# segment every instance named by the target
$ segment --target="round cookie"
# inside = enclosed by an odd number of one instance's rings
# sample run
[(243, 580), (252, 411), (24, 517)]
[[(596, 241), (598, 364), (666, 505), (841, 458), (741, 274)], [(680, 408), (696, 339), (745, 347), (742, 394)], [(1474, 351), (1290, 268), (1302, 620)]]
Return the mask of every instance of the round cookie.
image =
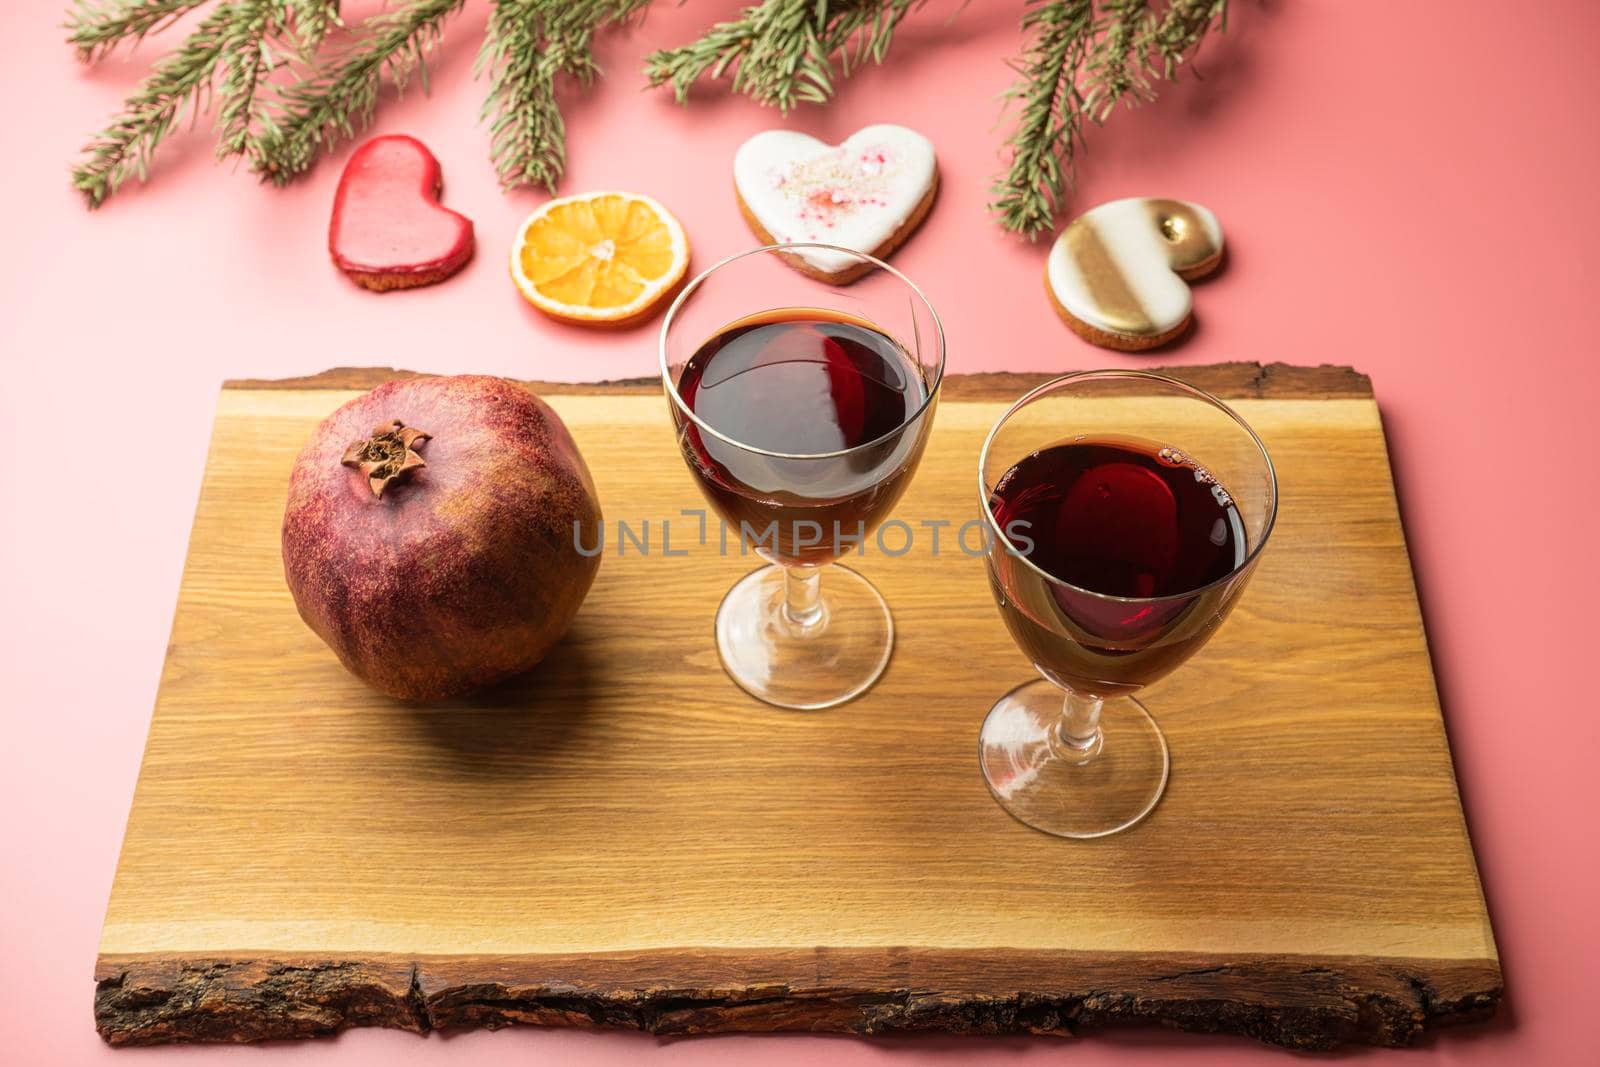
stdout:
[(1045, 282), (1053, 304), (1065, 322), (1084, 339), (1103, 347), (1131, 351), (1153, 348), (1179, 336), (1192, 319), (1192, 297), (1187, 281), (1204, 277), (1220, 265), (1224, 249), (1222, 230), (1212, 211), (1192, 202), (1160, 198), (1128, 198), (1101, 204), (1073, 220), (1056, 240), (1046, 261)]
[[(734, 182), (740, 210), (754, 234), (765, 244), (812, 242), (836, 245), (884, 259), (903, 243), (925, 218), (937, 195), (938, 173), (933, 144), (921, 134), (900, 125), (880, 124), (862, 128), (836, 147), (794, 131), (770, 130), (754, 135), (739, 148), (734, 158)], [(871, 272), (871, 265), (841, 253), (812, 249), (783, 254), (788, 263), (803, 273), (831, 284), (847, 284)]]

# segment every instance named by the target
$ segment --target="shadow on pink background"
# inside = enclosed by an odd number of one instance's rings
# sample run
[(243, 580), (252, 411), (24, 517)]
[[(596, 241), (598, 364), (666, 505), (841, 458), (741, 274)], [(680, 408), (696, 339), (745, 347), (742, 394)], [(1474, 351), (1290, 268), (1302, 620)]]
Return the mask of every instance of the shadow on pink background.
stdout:
[[(1595, 700), (1589, 676), (1597, 584), (1593, 430), (1600, 402), (1596, 174), (1600, 172), (1600, 4), (1382, 4), (1311, 0), (1237, 4), (1227, 36), (1206, 46), (1195, 80), (1091, 133), (1077, 206), (1125, 195), (1179, 195), (1214, 208), (1229, 235), (1230, 269), (1197, 289), (1199, 328), (1185, 345), (1147, 358), (1088, 348), (1056, 321), (1041, 288), (1044, 248), (1000, 233), (984, 212), (1002, 134), (997, 101), (1018, 43), (1015, 4), (934, 2), (903, 27), (887, 66), (853, 77), (830, 109), (803, 108), (788, 124), (834, 141), (869, 121), (902, 121), (935, 139), (944, 176), (939, 205), (895, 263), (929, 292), (949, 331), (951, 372), (1248, 360), (1351, 364), (1371, 374), (1386, 420), (1460, 782), (1504, 961), (1509, 999), (1492, 1026), (1443, 1034), (1405, 1062), (1594, 1064), (1589, 1028), (1600, 965), (1594, 823)], [(1285, 1055), (1234, 1039), (1123, 1031), (1085, 1041), (730, 1037), (662, 1042), (648, 1036), (535, 1030), (429, 1038), (375, 1031), (254, 1051), (209, 1047), (111, 1053), (94, 1036), (90, 1008), (95, 947), (158, 677), (219, 382), (226, 377), (283, 377), (351, 363), (584, 381), (654, 373), (653, 329), (597, 335), (554, 326), (523, 305), (505, 276), (510, 234), (544, 193), (497, 190), (469, 69), (487, 6), (475, 1), (455, 23), (435, 66), (433, 96), (383, 108), (376, 130), (419, 135), (444, 162), (447, 204), (475, 219), (480, 251), (460, 277), (433, 289), (375, 297), (344, 281), (325, 256), (326, 216), (347, 145), (303, 182), (278, 192), (212, 163), (204, 136), (176, 137), (146, 189), (131, 188), (91, 216), (67, 185), (67, 165), (173, 33), (93, 70), (77, 67), (59, 29), (65, 0), (0, 8), (6, 222), (0, 259), (0, 471), (0, 635), (7, 733), (0, 764), (6, 850), (0, 873), (0, 1062), (231, 1062), (680, 1064), (1113, 1063), (1249, 1063)], [(650, 49), (689, 40), (736, 3), (661, 4), (642, 26), (603, 44), (607, 80), (571, 105), (568, 192), (612, 186), (655, 194), (681, 216), (702, 267), (751, 243), (730, 195), (730, 155), (744, 137), (784, 119), (711, 89), (686, 110), (643, 88), (639, 59)]]

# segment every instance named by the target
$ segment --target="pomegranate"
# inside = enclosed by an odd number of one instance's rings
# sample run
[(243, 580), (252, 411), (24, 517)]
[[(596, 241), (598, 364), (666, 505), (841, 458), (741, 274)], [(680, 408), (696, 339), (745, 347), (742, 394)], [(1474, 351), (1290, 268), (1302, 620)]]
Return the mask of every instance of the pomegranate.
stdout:
[(526, 670), (539, 662), (568, 629), (595, 576), (600, 556), (580, 554), (576, 544), (598, 545), (601, 515), (590, 473), (562, 421), (542, 399), (512, 382), (484, 375), (393, 380), (344, 405), (321, 423), (295, 463), (281, 532), (285, 576), (301, 616), (352, 672), (379, 691), (405, 700), (434, 700), (464, 693)]

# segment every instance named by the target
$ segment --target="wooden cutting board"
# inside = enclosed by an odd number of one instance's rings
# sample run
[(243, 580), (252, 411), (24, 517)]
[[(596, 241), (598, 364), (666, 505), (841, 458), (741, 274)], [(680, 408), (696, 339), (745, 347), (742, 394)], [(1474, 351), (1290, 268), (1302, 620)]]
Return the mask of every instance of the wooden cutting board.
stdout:
[[(1099, 1022), (1145, 1020), (1315, 1049), (1347, 1041), (1399, 1044), (1438, 1024), (1487, 1017), (1501, 996), (1499, 965), (1452, 771), (1378, 413), (1367, 378), (1347, 369), (1234, 364), (1175, 372), (1232, 399), (1269, 445), (1281, 477), (1281, 518), (1254, 581), (1212, 645), (1147, 695), (1171, 745), (1172, 781), (1155, 813), (1131, 832), (1087, 843), (1050, 838), (1015, 823), (990, 799), (976, 768), (976, 731), (991, 702), (1031, 673), (998, 620), (979, 559), (918, 543), (898, 560), (873, 551), (853, 563), (882, 589), (897, 616), (898, 642), (887, 675), (861, 700), (821, 713), (778, 712), (750, 699), (720, 672), (710, 625), (720, 596), (756, 562), (694, 544), (698, 494), (677, 452), (657, 383), (543, 387), (587, 455), (609, 520), (652, 520), (655, 553), (617, 552), (614, 532), (596, 583), (568, 640), (533, 674), (481, 697), (431, 709), (396, 706), (353, 680), (299, 620), (280, 573), (279, 527), (289, 466), (320, 417), (395, 371), (342, 371), (293, 382), (232, 382), (223, 389), (161, 685), (99, 949), (95, 1018), (111, 1044), (306, 1036), (364, 1024), (423, 1030), (523, 1023), (631, 1027), (663, 1032), (770, 1029), (1069, 1033)], [(897, 514), (910, 522), (975, 516), (975, 460), (986, 431), (1033, 376), (951, 377), (925, 459)], [(662, 519), (686, 556), (660, 554)]]

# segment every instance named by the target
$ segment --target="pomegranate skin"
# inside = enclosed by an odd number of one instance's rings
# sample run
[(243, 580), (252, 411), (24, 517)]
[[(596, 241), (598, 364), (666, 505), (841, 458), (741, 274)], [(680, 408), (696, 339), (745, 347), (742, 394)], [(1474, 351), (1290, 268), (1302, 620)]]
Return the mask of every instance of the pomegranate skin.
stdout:
[[(534, 667), (567, 631), (592, 583), (601, 556), (585, 556), (575, 547), (574, 522), (580, 524), (584, 546), (598, 544), (601, 514), (590, 472), (562, 421), (543, 400), (517, 384), (487, 375), (393, 380), (349, 402), (321, 423), (293, 466), (282, 532), (284, 574), (302, 619), (330, 646), (350, 671), (383, 693), (408, 701), (436, 701), (480, 688)], [(374, 495), (364, 474), (341, 461), (349, 447), (397, 420), (430, 436), (415, 448), (427, 464)]]

